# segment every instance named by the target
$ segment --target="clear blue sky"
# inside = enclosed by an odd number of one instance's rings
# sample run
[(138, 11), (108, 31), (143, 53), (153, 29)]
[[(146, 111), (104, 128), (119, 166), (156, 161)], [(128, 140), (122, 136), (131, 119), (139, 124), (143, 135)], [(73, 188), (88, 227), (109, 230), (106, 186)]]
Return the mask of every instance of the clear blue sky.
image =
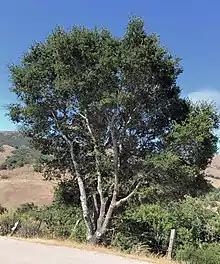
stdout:
[(113, 0), (109, 1), (97, 0), (9, 0), (5, 1), (1, 1), (0, 16), (0, 31), (1, 35), (0, 48), (0, 130), (10, 130), (15, 128), (4, 116), (5, 112), (3, 105), (13, 102), (16, 99), (9, 92), (10, 83), (9, 78), (9, 74), (6, 65), (11, 62), (19, 62), (19, 59), (33, 41), (45, 39), (48, 34), (58, 25), (63, 26), (69, 30), (74, 24), (79, 25), (105, 27), (109, 28), (116, 36), (122, 36), (130, 15), (135, 15), (140, 16), (144, 19), (146, 28), (150, 32), (155, 32), (160, 35), (162, 44), (166, 45), (172, 53), (181, 57), (184, 69), (184, 73), (179, 80), (179, 84), (183, 90), (183, 94), (188, 94), (193, 100), (213, 98), (220, 107), (220, 81), (219, 77), (220, 67), (220, 32), (219, 28), (220, 22), (220, 1), (216, 0), (186, 0), (182, 1), (176, 0)]

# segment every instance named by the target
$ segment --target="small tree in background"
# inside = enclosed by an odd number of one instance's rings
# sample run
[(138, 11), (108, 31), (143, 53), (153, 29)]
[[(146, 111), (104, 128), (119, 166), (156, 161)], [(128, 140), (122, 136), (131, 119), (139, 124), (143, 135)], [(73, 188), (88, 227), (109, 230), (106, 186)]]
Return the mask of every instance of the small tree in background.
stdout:
[[(87, 232), (87, 240), (92, 243), (98, 243), (106, 232), (113, 214), (118, 208), (134, 197), (139, 188), (152, 183), (162, 185), (166, 184), (158, 171), (153, 174), (155, 167), (151, 159), (156, 155), (166, 152), (168, 148), (164, 140), (172, 132), (174, 120), (177, 128), (189, 115), (190, 107), (189, 103), (180, 97), (180, 90), (176, 83), (177, 77), (183, 71), (179, 65), (179, 59), (174, 58), (165, 48), (161, 47), (157, 37), (153, 34), (149, 35), (145, 32), (142, 20), (134, 18), (130, 20), (124, 37), (119, 39), (112, 36), (108, 30), (91, 30), (81, 27), (74, 27), (69, 33), (58, 27), (43, 43), (35, 43), (24, 56), (19, 65), (12, 65), (10, 69), (12, 77), (13, 91), (21, 102), (10, 106), (10, 116), (12, 120), (22, 125), (22, 132), (31, 139), (34, 147), (45, 155), (52, 155), (53, 158), (44, 163), (45, 167), (45, 174), (50, 177), (60, 177), (68, 173), (77, 183), (83, 215)], [(180, 158), (184, 158), (183, 152), (175, 154)], [(210, 158), (214, 152), (209, 152)]]
[(2, 144), (0, 142), (0, 152), (4, 152), (4, 148)]

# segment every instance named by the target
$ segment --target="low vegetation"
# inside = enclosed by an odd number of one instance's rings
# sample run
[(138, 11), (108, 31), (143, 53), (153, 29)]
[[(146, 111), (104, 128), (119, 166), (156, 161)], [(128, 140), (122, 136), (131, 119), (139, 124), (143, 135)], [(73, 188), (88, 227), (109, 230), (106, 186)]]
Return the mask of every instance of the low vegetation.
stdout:
[[(203, 197), (199, 198), (186, 197), (180, 202), (171, 202), (168, 204), (158, 204), (152, 203), (125, 209), (123, 213), (116, 216), (112, 219), (112, 227), (101, 241), (103, 245), (116, 248), (127, 253), (143, 254), (150, 255), (151, 253), (162, 255), (166, 254), (169, 238), (171, 228), (175, 228), (177, 232), (173, 256), (177, 260), (186, 261), (191, 264), (216, 264), (220, 262), (219, 246), (220, 236), (220, 219), (219, 217), (220, 207), (218, 203), (219, 196), (217, 190)], [(27, 238), (66, 239), (76, 242), (86, 242), (86, 227), (83, 220), (80, 207), (75, 204), (64, 204), (65, 198), (60, 195), (64, 192), (58, 188), (55, 197), (53, 204), (49, 206), (38, 207), (33, 204), (24, 204), (12, 212), (1, 207), (0, 222), (0, 235), (7, 235), (11, 233), (11, 229), (16, 221), (20, 221), (19, 225), (16, 231), (15, 235)]]

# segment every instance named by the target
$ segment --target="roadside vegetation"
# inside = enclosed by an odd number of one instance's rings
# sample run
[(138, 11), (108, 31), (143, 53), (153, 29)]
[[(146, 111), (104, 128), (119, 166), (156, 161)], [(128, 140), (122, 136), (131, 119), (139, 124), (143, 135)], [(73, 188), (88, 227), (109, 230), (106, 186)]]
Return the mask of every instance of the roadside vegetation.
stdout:
[[(37, 207), (33, 204), (26, 204), (11, 213), (2, 208), (0, 219), (0, 234), (9, 235), (16, 220), (20, 222), (15, 234), (24, 237), (37, 237), (60, 238), (117, 248), (128, 253), (138, 253), (166, 255), (171, 229), (176, 229), (177, 235), (173, 255), (175, 259), (191, 264), (220, 263), (220, 246), (219, 190), (215, 189), (206, 181), (204, 171), (217, 151), (217, 137), (214, 132), (219, 128), (219, 115), (214, 105), (204, 102), (195, 104), (186, 98), (181, 98), (181, 90), (176, 81), (183, 70), (180, 65), (180, 59), (176, 58), (161, 45), (158, 36), (145, 32), (143, 20), (133, 17), (129, 22), (123, 38), (116, 38), (106, 29), (88, 29), (75, 26), (70, 32), (58, 27), (44, 42), (32, 45), (19, 64), (10, 66), (13, 90), (19, 102), (9, 106), (9, 115), (12, 121), (19, 124), (21, 133), (30, 140), (30, 146), (37, 151), (33, 153), (28, 149), (19, 149), (5, 161), (7, 169), (27, 163), (26, 157), (31, 160), (36, 170), (42, 173), (46, 180), (55, 179), (59, 181), (55, 192), (54, 201), (51, 206)], [(14, 162), (15, 158), (22, 161)]]
[[(147, 256), (156, 255), (162, 256), (166, 255), (169, 240), (170, 230), (175, 227), (177, 234), (173, 255), (174, 259), (189, 263), (208, 264), (219, 263), (220, 257), (219, 253), (220, 251), (219, 241), (220, 235), (220, 220), (219, 216), (220, 208), (215, 195), (216, 191), (199, 198), (186, 197), (181, 201), (168, 203), (150, 203), (130, 208), (125, 209), (123, 213), (114, 215), (111, 227), (107, 232), (100, 244), (109, 248), (115, 248), (123, 252), (131, 254), (144, 254)], [(38, 207), (33, 204), (23, 204), (14, 211), (8, 211), (4, 208), (1, 208), (0, 223), (0, 235), (9, 235), (14, 224), (19, 220), (19, 225), (14, 235), (26, 238), (36, 238), (66, 240), (79, 243), (86, 243), (86, 227), (84, 223), (80, 207), (75, 204), (69, 204), (65, 203), (67, 193), (63, 194), (63, 186), (56, 189), (54, 203), (49, 206)]]

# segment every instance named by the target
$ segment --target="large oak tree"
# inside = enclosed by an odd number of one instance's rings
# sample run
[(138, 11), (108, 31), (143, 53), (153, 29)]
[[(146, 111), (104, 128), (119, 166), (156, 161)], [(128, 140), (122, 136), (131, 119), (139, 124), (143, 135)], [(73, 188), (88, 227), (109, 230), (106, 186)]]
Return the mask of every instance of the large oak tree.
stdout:
[(182, 72), (178, 59), (173, 57), (165, 48), (161, 46), (157, 37), (153, 34), (148, 34), (144, 29), (143, 21), (135, 17), (129, 21), (125, 35), (121, 38), (116, 38), (106, 29), (87, 29), (83, 27), (75, 27), (68, 32), (60, 28), (56, 29), (44, 42), (34, 44), (23, 57), (21, 63), (10, 67), (13, 86), (12, 90), (17, 96), (20, 103), (9, 106), (11, 119), (21, 125), (21, 129), (31, 140), (34, 146), (45, 155), (52, 155), (45, 165), (51, 176), (71, 175), (73, 181), (77, 181), (80, 197), (80, 201), (87, 232), (87, 240), (96, 244), (105, 233), (115, 210), (134, 196), (137, 190), (153, 177), (152, 170), (153, 166), (146, 163), (146, 157), (153, 154), (157, 154), (167, 149), (164, 138), (171, 133), (175, 120), (176, 126), (184, 121), (188, 115), (190, 106), (188, 102), (180, 98), (180, 89), (176, 83), (178, 75)]

